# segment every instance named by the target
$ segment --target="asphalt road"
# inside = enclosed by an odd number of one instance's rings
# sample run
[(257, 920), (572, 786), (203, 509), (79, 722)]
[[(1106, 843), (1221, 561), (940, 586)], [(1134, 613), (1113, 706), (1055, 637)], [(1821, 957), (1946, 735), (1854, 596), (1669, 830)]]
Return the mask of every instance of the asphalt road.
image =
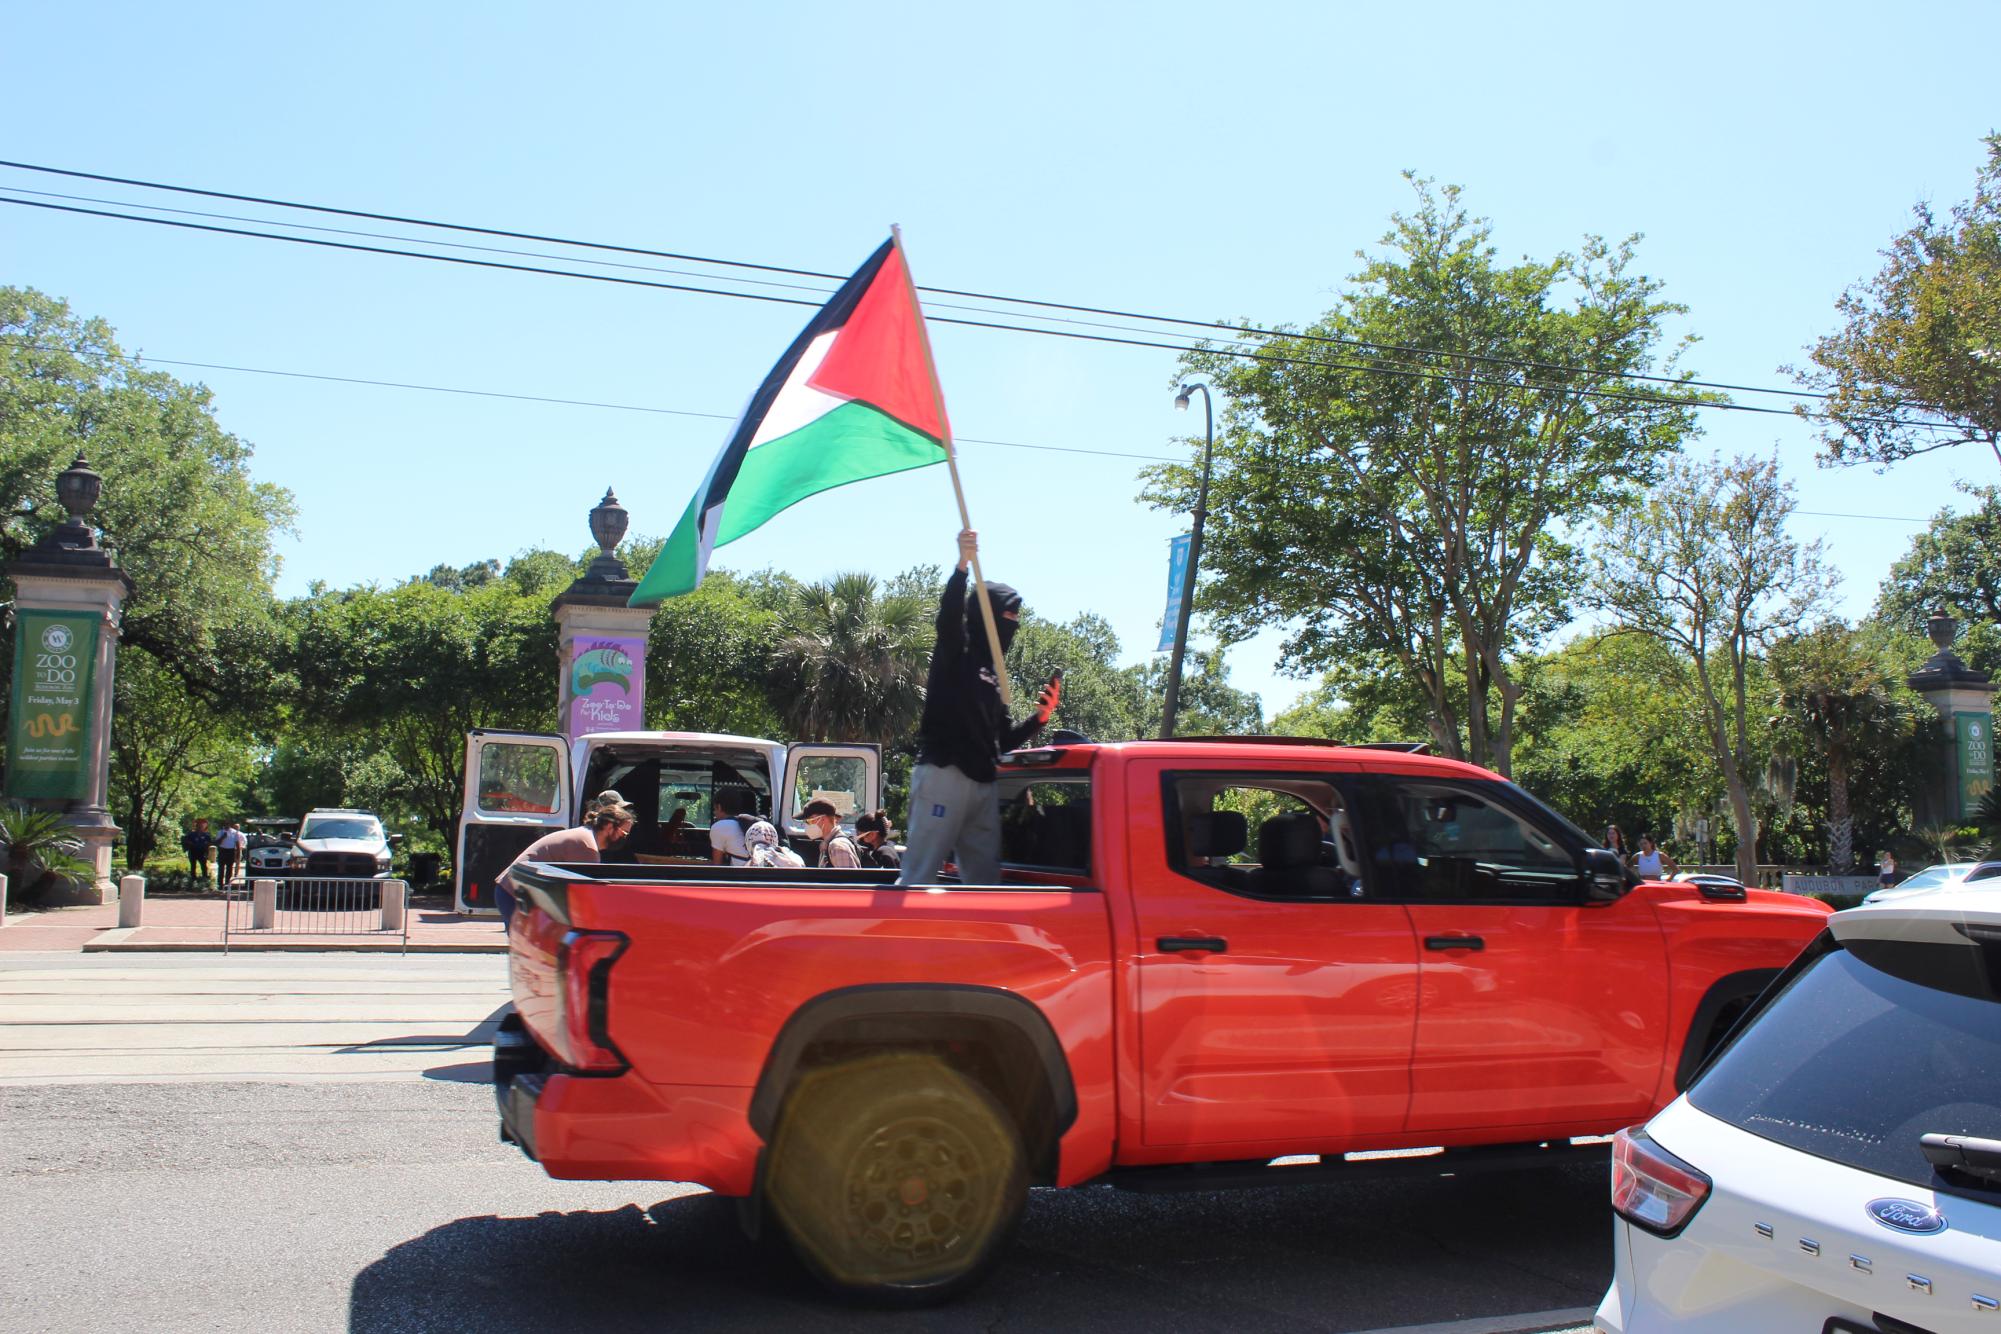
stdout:
[[(32, 965), (0, 960), (0, 1252), (0, 1327), (12, 1331), (188, 1330), (239, 1331), (820, 1330), (1404, 1331), (1408, 1334), (1482, 1334), (1571, 1326), (1602, 1294), (1610, 1272), (1610, 1232), (1601, 1173), (1576, 1167), (1525, 1176), (1144, 1196), (1107, 1189), (1036, 1192), (1011, 1257), (993, 1281), (960, 1305), (893, 1315), (830, 1304), (782, 1255), (741, 1239), (729, 1205), (694, 1188), (648, 1183), (557, 1183), (496, 1138), (477, 1053), (499, 960), (438, 959), (380, 960), (164, 956), (170, 963), (47, 957)], [(65, 994), (85, 1013), (110, 993), (153, 1004), (112, 1015), (99, 1041), (81, 1031), (52, 1046), (27, 1046)], [(341, 1016), (302, 1020), (291, 984), (341, 995)], [(270, 996), (268, 1024), (244, 1010), (244, 995)], [(202, 1073), (167, 1070), (176, 1051), (201, 1058)], [(408, 1044), (375, 1027), (401, 1023)]]

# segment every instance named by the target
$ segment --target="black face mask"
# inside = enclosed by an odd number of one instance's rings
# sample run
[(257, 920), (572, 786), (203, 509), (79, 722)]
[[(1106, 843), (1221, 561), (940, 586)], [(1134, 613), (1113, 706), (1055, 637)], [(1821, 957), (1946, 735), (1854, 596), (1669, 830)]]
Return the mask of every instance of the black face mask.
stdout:
[[(986, 587), (997, 620), (996, 627), (1002, 655), (1007, 652), (1019, 627), (1018, 620), (1007, 615), (1010, 611), (1018, 614), (1022, 601), (1021, 595), (1009, 585), (988, 580)], [(967, 604), (967, 627), (971, 650), (980, 661), (991, 661), (991, 654), (976, 592)]]

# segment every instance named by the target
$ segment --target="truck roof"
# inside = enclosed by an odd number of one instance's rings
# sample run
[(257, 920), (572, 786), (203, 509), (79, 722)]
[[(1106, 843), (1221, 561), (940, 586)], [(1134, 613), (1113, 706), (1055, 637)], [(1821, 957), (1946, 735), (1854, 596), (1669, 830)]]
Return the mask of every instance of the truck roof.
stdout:
[(751, 747), (768, 748), (784, 744), (768, 739), (716, 733), (677, 731), (647, 731), (590, 732), (575, 739), (581, 742), (602, 742), (621, 743), (644, 742), (686, 742), (739, 745)]

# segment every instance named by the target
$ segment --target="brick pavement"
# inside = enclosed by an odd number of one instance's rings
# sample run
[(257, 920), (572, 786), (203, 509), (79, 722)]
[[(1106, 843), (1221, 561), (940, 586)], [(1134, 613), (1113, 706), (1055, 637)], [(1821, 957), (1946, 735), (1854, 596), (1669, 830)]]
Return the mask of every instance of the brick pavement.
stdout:
[[(179, 895), (148, 898), (141, 927), (119, 929), (117, 903), (8, 913), (0, 933), (0, 951), (221, 951), (225, 902), (217, 897)], [(505, 943), (497, 919), (459, 916), (441, 896), (419, 896), (410, 912), (409, 948), (411, 952), (505, 952)], [(230, 951), (264, 950), (397, 951), (403, 943), (399, 933), (377, 932), (366, 935), (282, 935), (260, 932), (251, 935), (231, 934)]]

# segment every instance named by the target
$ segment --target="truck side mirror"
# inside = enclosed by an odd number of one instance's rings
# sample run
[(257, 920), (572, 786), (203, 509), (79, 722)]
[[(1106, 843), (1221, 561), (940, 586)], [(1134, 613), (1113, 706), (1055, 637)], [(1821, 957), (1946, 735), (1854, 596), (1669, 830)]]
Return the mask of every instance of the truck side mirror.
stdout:
[(1630, 884), (1626, 868), (1617, 853), (1601, 848), (1586, 849), (1584, 857), (1585, 898), (1587, 902), (1604, 903), (1615, 901), (1627, 894)]

